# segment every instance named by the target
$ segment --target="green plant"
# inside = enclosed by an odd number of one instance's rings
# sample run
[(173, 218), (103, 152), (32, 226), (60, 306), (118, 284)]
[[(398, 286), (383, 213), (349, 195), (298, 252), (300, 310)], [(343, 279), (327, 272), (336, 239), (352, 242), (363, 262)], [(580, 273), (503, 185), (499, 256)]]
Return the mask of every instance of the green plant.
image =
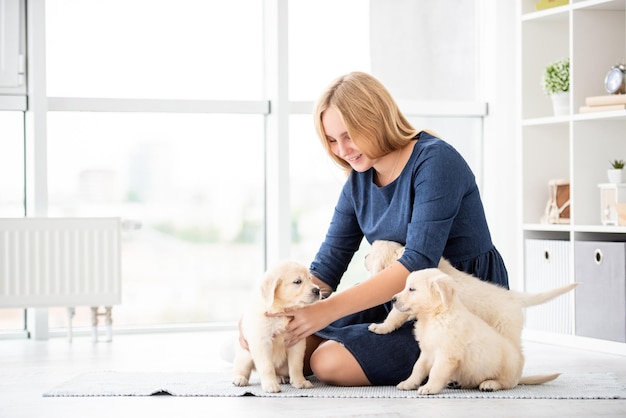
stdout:
[(565, 58), (553, 62), (546, 67), (543, 78), (543, 89), (546, 94), (551, 95), (556, 93), (569, 91), (569, 75), (570, 65), (569, 58)]
[(610, 163), (613, 169), (623, 169), (625, 165), (626, 164), (624, 160), (612, 160), (614, 161), (610, 161)]

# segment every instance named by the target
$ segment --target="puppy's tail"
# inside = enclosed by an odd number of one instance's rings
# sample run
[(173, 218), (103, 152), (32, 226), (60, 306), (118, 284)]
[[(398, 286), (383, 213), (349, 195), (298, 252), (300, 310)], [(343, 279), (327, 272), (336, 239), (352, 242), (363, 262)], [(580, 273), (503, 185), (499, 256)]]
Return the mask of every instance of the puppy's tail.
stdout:
[(560, 376), (560, 372), (555, 374), (545, 375), (523, 376), (519, 380), (518, 384), (523, 385), (536, 385), (548, 382), (554, 380)]
[(570, 291), (579, 285), (578, 281), (570, 284), (543, 292), (537, 293), (520, 293), (520, 300), (523, 307), (527, 307), (542, 304)]

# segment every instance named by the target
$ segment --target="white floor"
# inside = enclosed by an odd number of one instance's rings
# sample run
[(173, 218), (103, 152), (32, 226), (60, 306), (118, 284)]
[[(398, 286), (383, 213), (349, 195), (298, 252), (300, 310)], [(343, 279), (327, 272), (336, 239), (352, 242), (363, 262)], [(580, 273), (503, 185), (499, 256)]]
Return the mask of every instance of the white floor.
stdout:
[[(61, 337), (45, 341), (19, 340), (0, 340), (0, 418), (77, 417), (95, 418), (150, 417), (211, 417), (215, 416), (256, 417), (295, 416), (299, 418), (314, 417), (486, 417), (626, 417), (626, 400), (507, 400), (417, 399), (330, 399), (296, 398), (287, 399), (247, 397), (225, 398), (155, 396), (149, 397), (43, 398), (42, 393), (65, 380), (88, 371), (230, 371), (230, 365), (219, 358), (220, 345), (227, 335), (224, 331), (115, 335), (112, 343), (92, 343), (89, 337), (76, 337), (71, 344)], [(626, 357), (525, 342), (526, 370), (532, 372), (613, 372), (626, 383)]]

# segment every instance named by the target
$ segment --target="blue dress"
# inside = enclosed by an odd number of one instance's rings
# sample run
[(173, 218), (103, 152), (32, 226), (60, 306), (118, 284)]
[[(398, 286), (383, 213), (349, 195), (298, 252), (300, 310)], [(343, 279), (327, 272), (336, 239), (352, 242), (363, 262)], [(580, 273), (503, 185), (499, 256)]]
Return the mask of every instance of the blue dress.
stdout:
[[(342, 276), (364, 237), (371, 243), (376, 240), (389, 240), (405, 245), (405, 253), (398, 261), (410, 271), (436, 267), (442, 256), (448, 259), (452, 265), (481, 279), (508, 288), (508, 275), (503, 260), (492, 242), (479, 192), (474, 175), (464, 159), (451, 145), (425, 132), (420, 132), (409, 160), (398, 178), (387, 186), (379, 187), (374, 183), (374, 168), (362, 173), (353, 170), (343, 188), (325, 239), (311, 265), (311, 273), (336, 290)], [(398, 330), (388, 335), (377, 335), (366, 329), (371, 322), (383, 322), (391, 308), (390, 302), (340, 319), (315, 334), (323, 338), (340, 342), (352, 353), (373, 385), (395, 385), (409, 376), (419, 355), (419, 347), (413, 336), (413, 322), (407, 322)]]

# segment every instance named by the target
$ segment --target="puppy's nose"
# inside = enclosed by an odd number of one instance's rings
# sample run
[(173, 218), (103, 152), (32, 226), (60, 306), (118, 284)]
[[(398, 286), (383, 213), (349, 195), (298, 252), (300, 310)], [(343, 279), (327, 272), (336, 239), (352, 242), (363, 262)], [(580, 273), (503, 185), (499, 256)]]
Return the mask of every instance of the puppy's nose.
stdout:
[(394, 296), (391, 301), (392, 304), (395, 304), (397, 301), (397, 297)]
[(320, 288), (318, 287), (316, 287), (312, 289), (313, 294), (318, 295), (319, 297), (320, 292)]

